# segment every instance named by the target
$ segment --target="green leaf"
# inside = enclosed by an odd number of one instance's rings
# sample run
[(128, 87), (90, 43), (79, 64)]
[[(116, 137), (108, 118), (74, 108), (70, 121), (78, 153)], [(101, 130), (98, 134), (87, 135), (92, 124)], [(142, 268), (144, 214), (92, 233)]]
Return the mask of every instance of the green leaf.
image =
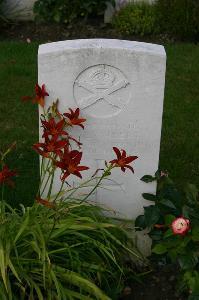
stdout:
[[(186, 247), (191, 240), (191, 237), (188, 235), (184, 237), (181, 242), (181, 247), (184, 248)], [(185, 250), (186, 252), (186, 249)]]
[(156, 244), (152, 250), (152, 252), (159, 255), (163, 254), (167, 252), (167, 247), (166, 249), (165, 245), (161, 244)]
[(192, 298), (187, 298), (189, 299), (196, 300), (196, 299), (198, 300), (198, 298), (196, 298), (199, 294), (199, 275), (198, 271), (194, 270), (195, 271), (186, 271), (184, 274), (184, 280), (188, 286), (192, 293), (191, 296), (195, 296)]
[(183, 194), (178, 191), (174, 186), (168, 185), (167, 184), (160, 192), (161, 198), (163, 199), (167, 199), (173, 202), (178, 209), (182, 209), (181, 208), (183, 204), (184, 198)]
[(142, 195), (144, 199), (151, 201), (156, 201), (157, 199), (156, 195), (148, 193), (143, 193)]
[(191, 206), (184, 205), (182, 209), (182, 214), (185, 218), (190, 219), (194, 219), (198, 222), (196, 223), (199, 223), (199, 207), (197, 204), (198, 207), (194, 206), (190, 207)]
[(152, 182), (156, 180), (156, 178), (150, 175), (144, 175), (140, 180), (146, 183)]
[(16, 243), (20, 236), (21, 236), (25, 229), (27, 229), (27, 227), (29, 223), (29, 214), (28, 211), (23, 222), (21, 225), (21, 226), (14, 240), (14, 243)]
[(72, 271), (65, 270), (64, 268), (56, 266), (56, 272), (58, 272), (62, 278), (70, 284), (73, 284), (74, 286), (81, 287), (83, 290), (88, 291), (89, 291), (90, 294), (95, 296), (96, 298), (106, 300), (111, 300), (111, 298), (110, 298), (104, 294), (104, 292), (97, 287), (94, 283), (79, 275), (79, 274)]
[(178, 258), (179, 263), (181, 268), (185, 270), (194, 268), (198, 262), (198, 257), (195, 255), (191, 253), (187, 255), (180, 255)]
[(199, 227), (194, 227), (192, 230), (192, 240), (195, 241), (199, 241)]
[(198, 192), (199, 192), (196, 186), (192, 184), (187, 184), (185, 188), (185, 192), (187, 200), (191, 203), (193, 203), (197, 202)]
[(167, 237), (173, 236), (173, 233), (171, 229), (168, 229), (164, 234), (164, 238), (169, 238)]
[(163, 199), (159, 201), (159, 203), (169, 208), (175, 209), (176, 211), (176, 207), (173, 203), (173, 202), (167, 199)]
[[(165, 238), (164, 243), (165, 244), (167, 248), (172, 249), (179, 252), (180, 246), (182, 242), (182, 238), (180, 236), (176, 235), (172, 235), (171, 237), (170, 235), (170, 238), (166, 240)], [(168, 233), (169, 235), (169, 232)]]
[(149, 234), (150, 238), (154, 241), (158, 241), (162, 240), (163, 234), (162, 230), (152, 229), (154, 230), (151, 230)]
[(54, 282), (56, 288), (58, 299), (61, 299), (62, 295), (61, 297), (60, 285), (59, 280), (58, 281), (57, 277), (54, 272), (52, 268), (50, 271), (50, 273), (51, 277), (53, 282)]
[(14, 266), (11, 261), (9, 257), (8, 259), (8, 265), (15, 277), (17, 278), (20, 283), (21, 283), (21, 279), (20, 279), (18, 274), (15, 268), (14, 267)]
[(176, 260), (178, 256), (178, 254), (176, 250), (177, 249), (172, 249), (170, 250), (169, 248), (168, 255), (169, 257), (173, 263), (176, 263)]
[(154, 205), (149, 205), (151, 206), (144, 207), (145, 217), (146, 226), (149, 227), (157, 223), (160, 217), (160, 211), (158, 207)]
[(176, 218), (174, 215), (170, 214), (169, 214), (164, 217), (165, 221), (165, 225), (170, 225)]
[(145, 216), (143, 215), (141, 215), (137, 217), (135, 221), (135, 227), (137, 227), (136, 230), (145, 229), (146, 227)]
[(7, 270), (7, 266), (5, 260), (4, 250), (2, 245), (0, 245), (0, 266), (1, 276), (3, 280), (3, 282), (7, 291), (8, 291), (7, 280), (7, 275), (6, 277)]

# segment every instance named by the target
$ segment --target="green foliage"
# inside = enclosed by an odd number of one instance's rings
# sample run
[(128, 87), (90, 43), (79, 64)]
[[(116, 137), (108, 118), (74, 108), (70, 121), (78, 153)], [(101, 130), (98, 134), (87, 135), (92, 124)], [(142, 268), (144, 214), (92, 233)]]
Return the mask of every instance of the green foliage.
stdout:
[(156, 31), (155, 16), (155, 11), (154, 6), (143, 2), (144, 3), (131, 3), (122, 8), (114, 18), (113, 21), (113, 26), (117, 29), (123, 34), (131, 35), (134, 34), (138, 35), (138, 34), (142, 36), (151, 34), (155, 32)]
[[(37, 0), (34, 6), (34, 10), (37, 19), (42, 19), (48, 21), (68, 23), (73, 21), (80, 17), (86, 18), (89, 16), (95, 16), (103, 14), (107, 4), (107, 0), (72, 0), (74, 1), (66, 0)], [(113, 3), (115, 1), (111, 0), (109, 1)]]
[(198, 39), (199, 31), (199, 0), (156, 0), (156, 2), (152, 4), (142, 3), (132, 3), (123, 7), (115, 17), (113, 21), (113, 24), (121, 33), (130, 35), (133, 34), (145, 35), (152, 34), (163, 33), (182, 39)]
[(157, 0), (156, 5), (156, 14), (157, 22), (160, 27), (160, 31), (182, 38), (193, 38), (199, 34), (199, 0)]
[(133, 248), (131, 242), (127, 236), (123, 225), (115, 225), (111, 218), (103, 216), (102, 209), (98, 207), (85, 202), (71, 201), (57, 205), (56, 209), (50, 209), (37, 204), (27, 208), (21, 207), (21, 210), (13, 210), (1, 201), (0, 206), (0, 299), (60, 299), (103, 299), (114, 299), (113, 295), (113, 291), (120, 291), (124, 277), (124, 259), (138, 258), (139, 254)]
[[(199, 289), (199, 254), (198, 250), (199, 236), (199, 195), (197, 187), (192, 184), (187, 184), (182, 191), (177, 188), (172, 180), (164, 173), (157, 172), (155, 177), (158, 182), (158, 187), (156, 195), (143, 193), (144, 200), (153, 201), (155, 205), (150, 205), (144, 208), (144, 215), (139, 216), (136, 220), (135, 224), (138, 230), (148, 228), (149, 230), (149, 235), (152, 239), (152, 253), (156, 255), (156, 258), (161, 257), (166, 257), (167, 262), (177, 264), (182, 276), (181, 283), (186, 288), (191, 290), (192, 292), (190, 299), (195, 299), (192, 297), (198, 295)], [(172, 222), (180, 216), (189, 220), (191, 229), (184, 234), (178, 234), (174, 235), (172, 228)], [(145, 177), (147, 183), (149, 177)]]
[(142, 181), (146, 183), (155, 181), (156, 179), (157, 178), (150, 175), (144, 175), (141, 179)]

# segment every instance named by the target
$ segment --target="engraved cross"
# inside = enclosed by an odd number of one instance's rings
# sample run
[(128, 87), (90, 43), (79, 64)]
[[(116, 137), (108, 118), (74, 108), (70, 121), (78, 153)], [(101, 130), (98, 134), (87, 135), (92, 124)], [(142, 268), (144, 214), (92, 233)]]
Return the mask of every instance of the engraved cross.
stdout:
[(83, 109), (88, 107), (103, 99), (104, 100), (109, 104), (120, 109), (124, 106), (123, 105), (120, 100), (120, 102), (119, 104), (115, 104), (111, 98), (110, 95), (119, 90), (126, 87), (129, 83), (128, 81), (124, 79), (114, 84), (114, 85), (107, 89), (100, 89), (95, 87), (89, 83), (84, 81), (80, 82), (81, 81), (77, 81), (75, 82), (78, 86), (83, 88), (92, 93), (93, 95), (84, 98), (80, 100), (80, 108)]

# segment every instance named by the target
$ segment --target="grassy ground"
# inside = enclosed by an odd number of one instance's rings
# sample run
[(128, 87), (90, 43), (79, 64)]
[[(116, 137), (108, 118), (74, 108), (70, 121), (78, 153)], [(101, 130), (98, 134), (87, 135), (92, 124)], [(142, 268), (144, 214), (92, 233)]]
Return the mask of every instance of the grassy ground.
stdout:
[[(16, 181), (16, 188), (7, 194), (8, 201), (14, 205), (18, 203), (30, 204), (36, 191), (38, 183), (38, 158), (31, 148), (32, 143), (38, 140), (38, 116), (36, 106), (29, 104), (25, 104), (21, 102), (21, 96), (31, 94), (35, 82), (37, 77), (37, 44), (27, 44), (15, 42), (1, 42), (0, 45), (0, 110), (0, 148), (2, 149), (16, 140), (17, 144), (16, 150), (10, 158), (10, 165), (18, 170), (19, 175)], [(199, 46), (191, 44), (166, 45), (167, 59), (167, 69), (164, 113), (160, 160), (160, 168), (167, 169), (172, 177), (179, 183), (183, 184), (186, 182), (199, 183), (199, 132), (198, 128), (199, 120), (199, 84)]]
[(167, 66), (164, 111), (160, 158), (160, 168), (167, 169), (173, 178), (179, 183), (183, 184), (187, 181), (199, 185), (199, 111), (199, 46), (191, 44), (178, 44), (174, 45), (166, 45), (167, 59)]
[(9, 43), (0, 43), (0, 100), (0, 146), (1, 150), (5, 148), (14, 141), (17, 141), (17, 148), (10, 157), (10, 167), (17, 169), (19, 175), (16, 181), (16, 187), (6, 195), (9, 202), (14, 204), (19, 203), (29, 204), (32, 202), (38, 183), (38, 157), (31, 148), (32, 143), (38, 140), (38, 118), (37, 107), (29, 104), (24, 104), (21, 100), (21, 96), (32, 94), (33, 87), (37, 77), (37, 45), (22, 44), (9, 42)]

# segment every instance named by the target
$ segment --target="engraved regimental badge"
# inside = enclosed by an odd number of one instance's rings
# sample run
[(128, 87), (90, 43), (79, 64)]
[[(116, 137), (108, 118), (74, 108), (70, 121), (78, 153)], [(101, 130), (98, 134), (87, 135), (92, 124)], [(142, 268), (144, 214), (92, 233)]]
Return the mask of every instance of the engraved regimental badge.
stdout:
[(78, 107), (82, 110), (86, 110), (86, 113), (94, 117), (110, 117), (115, 115), (119, 113), (127, 104), (129, 100), (129, 82), (121, 70), (112, 66), (101, 64), (92, 66), (81, 72), (77, 77), (74, 83), (74, 97)]

